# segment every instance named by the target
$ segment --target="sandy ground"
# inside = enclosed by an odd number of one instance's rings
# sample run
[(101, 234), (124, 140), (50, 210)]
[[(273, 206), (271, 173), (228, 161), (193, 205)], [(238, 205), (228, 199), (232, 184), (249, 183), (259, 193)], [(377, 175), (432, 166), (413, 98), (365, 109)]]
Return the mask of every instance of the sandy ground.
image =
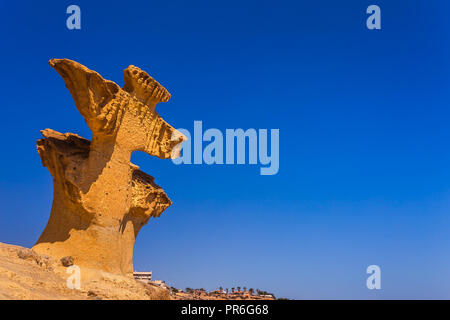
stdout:
[(40, 255), (29, 249), (18, 246), (0, 243), (0, 299), (26, 300), (71, 299), (81, 300), (116, 299), (122, 300), (129, 299), (150, 300), (171, 299), (167, 290), (138, 282), (131, 278), (107, 273), (101, 271), (88, 269), (81, 269), (81, 282), (80, 290), (67, 288), (67, 279), (70, 275), (60, 261), (44, 255)]

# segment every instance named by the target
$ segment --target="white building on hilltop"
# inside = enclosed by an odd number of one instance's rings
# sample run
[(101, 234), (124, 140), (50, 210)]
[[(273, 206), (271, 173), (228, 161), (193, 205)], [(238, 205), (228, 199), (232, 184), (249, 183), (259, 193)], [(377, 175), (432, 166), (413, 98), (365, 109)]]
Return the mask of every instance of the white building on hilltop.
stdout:
[(148, 284), (152, 282), (152, 271), (145, 272), (141, 272), (135, 271), (133, 274), (134, 278), (138, 281), (140, 281)]

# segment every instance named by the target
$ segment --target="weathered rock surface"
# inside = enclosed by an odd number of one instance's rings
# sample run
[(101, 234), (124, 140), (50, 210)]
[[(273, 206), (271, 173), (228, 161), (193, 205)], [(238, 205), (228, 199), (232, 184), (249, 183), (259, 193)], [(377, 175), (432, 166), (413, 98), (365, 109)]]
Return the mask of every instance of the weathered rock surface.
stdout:
[(173, 148), (186, 138), (164, 121), (154, 109), (157, 103), (168, 101), (170, 94), (161, 85), (139, 68), (130, 65), (124, 72), (125, 84), (123, 89), (113, 82), (104, 79), (97, 73), (76, 62), (65, 59), (52, 59), (49, 64), (57, 70), (64, 80), (75, 102), (77, 108), (84, 117), (93, 134), (92, 142), (72, 133), (61, 133), (48, 129), (42, 131), (44, 138), (37, 141), (37, 146), (43, 165), (47, 167), (53, 177), (54, 197), (50, 217), (46, 228), (33, 248), (34, 251), (60, 259), (66, 256), (72, 256), (76, 265), (129, 276), (133, 274), (133, 248), (136, 237), (141, 227), (147, 223), (150, 217), (158, 217), (172, 203), (164, 191), (154, 182), (152, 177), (139, 170), (137, 166), (130, 163), (131, 153), (139, 150), (163, 159), (171, 157)]

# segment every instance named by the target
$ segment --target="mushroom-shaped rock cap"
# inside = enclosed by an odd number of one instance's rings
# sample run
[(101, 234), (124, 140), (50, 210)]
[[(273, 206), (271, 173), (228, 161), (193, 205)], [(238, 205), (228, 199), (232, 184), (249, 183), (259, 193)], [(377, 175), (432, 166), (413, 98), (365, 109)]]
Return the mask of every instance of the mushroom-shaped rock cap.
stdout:
[(113, 82), (105, 79), (95, 71), (91, 70), (77, 62), (67, 59), (52, 59), (48, 62), (63, 78), (75, 102), (76, 107), (84, 117), (95, 138), (115, 137), (114, 143), (129, 151), (142, 151), (160, 158), (179, 157), (179, 149), (172, 153), (175, 147), (187, 138), (170, 125), (154, 110), (157, 103), (169, 101), (170, 95), (167, 90), (145, 72), (133, 65), (124, 70), (124, 76), (125, 84), (123, 89)]

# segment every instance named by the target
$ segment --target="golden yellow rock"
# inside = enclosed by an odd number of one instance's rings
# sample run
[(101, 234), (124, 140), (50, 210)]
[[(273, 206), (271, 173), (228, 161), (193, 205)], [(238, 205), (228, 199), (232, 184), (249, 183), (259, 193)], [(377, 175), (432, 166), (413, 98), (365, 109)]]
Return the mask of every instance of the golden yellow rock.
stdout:
[(66, 59), (52, 59), (49, 63), (63, 78), (75, 102), (77, 108), (94, 134), (92, 142), (71, 133), (64, 134), (48, 129), (42, 131), (44, 138), (37, 141), (38, 149), (43, 165), (47, 167), (53, 177), (54, 197), (50, 217), (46, 228), (33, 248), (36, 252), (59, 258), (66, 256), (72, 256), (76, 265), (131, 276), (133, 272), (133, 248), (136, 237), (141, 227), (148, 222), (150, 217), (159, 217), (166, 208), (171, 205), (171, 201), (160, 187), (154, 183), (152, 177), (139, 170), (137, 166), (130, 162), (131, 152), (140, 150), (163, 159), (171, 157), (173, 148), (186, 138), (164, 121), (155, 110), (156, 103), (169, 101), (170, 95), (166, 89), (138, 67), (131, 66), (124, 70), (125, 85), (123, 89), (113, 82), (104, 79), (97, 73), (74, 61)]

